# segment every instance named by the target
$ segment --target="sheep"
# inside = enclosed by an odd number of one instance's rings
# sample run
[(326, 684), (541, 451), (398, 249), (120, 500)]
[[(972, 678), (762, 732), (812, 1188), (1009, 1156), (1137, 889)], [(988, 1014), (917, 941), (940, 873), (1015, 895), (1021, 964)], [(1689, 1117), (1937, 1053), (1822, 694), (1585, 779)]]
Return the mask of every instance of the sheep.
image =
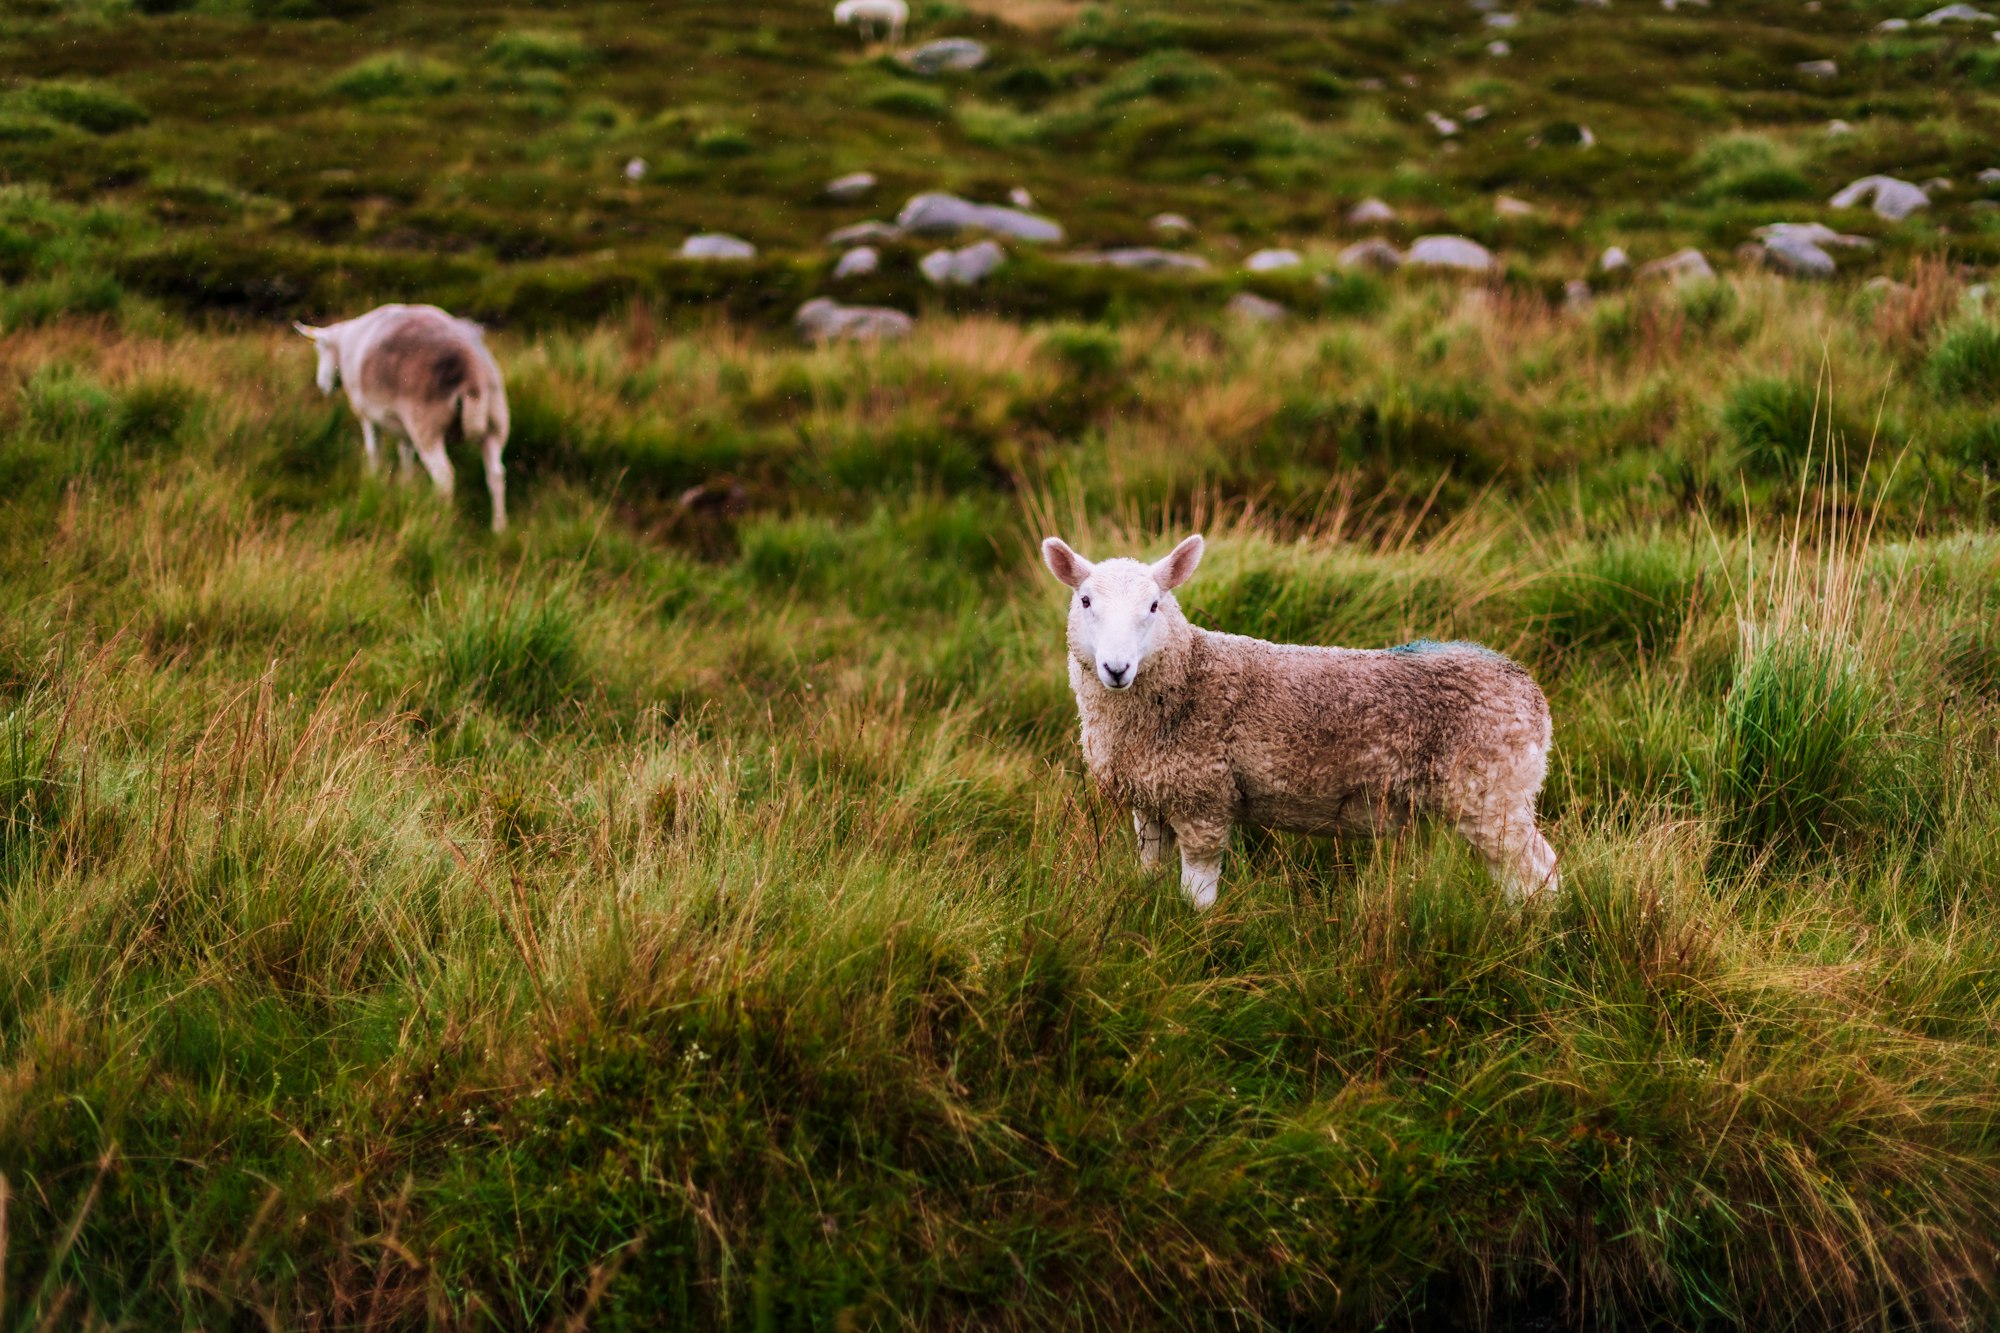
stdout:
[(1125, 557), (1090, 563), (1055, 536), (1042, 542), (1042, 557), (1053, 575), (1072, 590), (1068, 621), (1069, 675), (1080, 713), (1082, 751), (1089, 774), (1119, 805), (1131, 808), (1142, 867), (1151, 871), (1178, 842), (1184, 891), (1198, 910), (1215, 903), (1227, 835), (1235, 823), (1313, 834), (1388, 832), (1426, 813), (1446, 819), (1473, 845), (1513, 902), (1559, 889), (1555, 854), (1536, 826), (1535, 801), (1546, 774), (1552, 727), (1545, 697), (1525, 669), (1477, 644), (1420, 642), (1380, 651), (1281, 644), (1196, 628), (1183, 615), (1172, 592), (1192, 576), (1204, 550), (1198, 533), (1151, 566)]
[(834, 8), (834, 21), (841, 26), (861, 26), (865, 37), (872, 38), (882, 31), (886, 31), (889, 42), (899, 43), (902, 39), (909, 12), (906, 0), (841, 0)]
[(313, 340), (318, 353), (317, 382), (322, 393), (331, 394), (337, 384), (344, 384), (351, 407), (361, 420), (368, 471), (379, 471), (378, 429), (399, 435), (399, 472), (408, 472), (413, 449), (443, 496), (451, 497), (455, 480), (444, 442), (454, 420), (481, 450), (492, 506), (491, 528), (499, 533), (507, 528), (503, 451), (511, 424), (501, 372), (484, 344), (480, 326), (432, 306), (390, 304), (329, 327), (315, 327), (295, 322), (294, 328)]

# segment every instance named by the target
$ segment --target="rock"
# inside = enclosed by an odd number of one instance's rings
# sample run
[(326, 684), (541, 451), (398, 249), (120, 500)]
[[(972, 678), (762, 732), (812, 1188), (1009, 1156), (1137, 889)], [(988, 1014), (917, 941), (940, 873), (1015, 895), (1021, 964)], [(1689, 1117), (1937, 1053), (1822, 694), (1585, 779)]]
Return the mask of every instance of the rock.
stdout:
[(1989, 167), (1978, 172), (1975, 179), (1981, 184), (1991, 185), (2000, 183), (2000, 167)]
[(1120, 247), (1100, 251), (1075, 253), (1064, 258), (1070, 263), (1151, 271), (1172, 270), (1204, 270), (1211, 267), (1207, 260), (1199, 256), (1151, 247)]
[(1495, 40), (1488, 43), (1485, 49), (1488, 55), (1497, 58), (1511, 55), (1511, 45), (1503, 40)]
[(1417, 238), (1403, 260), (1412, 267), (1437, 267), (1473, 272), (1490, 272), (1496, 267), (1494, 255), (1482, 245), (1466, 237), (1451, 235), (1430, 235)]
[(805, 341), (820, 343), (838, 340), (855, 341), (879, 341), (899, 339), (908, 335), (913, 327), (912, 317), (900, 311), (884, 307), (850, 306), (822, 297), (805, 302), (795, 314), (794, 328)]
[(1564, 285), (1564, 307), (1567, 312), (1574, 314), (1580, 314), (1588, 311), (1594, 303), (1594, 297), (1588, 282), (1582, 279), (1572, 279)]
[(1614, 245), (1606, 249), (1600, 257), (1598, 267), (1601, 272), (1608, 273), (1628, 269), (1631, 263), (1629, 255), (1622, 247)]
[(755, 258), (757, 251), (753, 244), (732, 235), (717, 233), (705, 233), (686, 238), (680, 250), (681, 256), (688, 259), (709, 260), (747, 260)]
[(1951, 192), (1954, 188), (1953, 183), (1949, 178), (1939, 177), (1933, 177), (1919, 183), (1919, 188), (1923, 190), (1927, 195), (1939, 192)]
[(1034, 206), (1033, 196), (1024, 187), (1016, 186), (1009, 190), (1009, 201), (1014, 207), (1024, 210), (1031, 210)]
[(967, 72), (978, 69), (988, 61), (989, 53), (985, 44), (969, 38), (946, 38), (927, 43), (896, 55), (897, 61), (912, 72), (927, 76), (951, 72)]
[(1465, 122), (1472, 124), (1476, 124), (1484, 120), (1490, 114), (1488, 108), (1483, 105), (1475, 105), (1464, 110), (1461, 114)]
[(1363, 269), (1381, 272), (1392, 272), (1403, 264), (1403, 254), (1392, 244), (1382, 239), (1372, 239), (1347, 246), (1336, 255), (1335, 262), (1342, 269), (1357, 270)]
[(941, 286), (950, 285), (968, 286), (975, 285), (1003, 266), (1006, 260), (1006, 252), (993, 240), (984, 240), (958, 250), (942, 249), (926, 254), (919, 262), (920, 270), (931, 283)]
[(880, 263), (880, 252), (872, 246), (862, 245), (847, 251), (836, 264), (832, 276), (836, 281), (871, 274), (878, 270)]
[(1832, 79), (1837, 77), (1839, 72), (1836, 61), (1828, 59), (1799, 62), (1794, 67), (1797, 72), (1809, 78), (1820, 79)]
[(1875, 27), (1875, 31), (1885, 33), (1903, 31), (1908, 29), (1911, 25), (1909, 20), (1901, 18), (1890, 18), (1881, 21)]
[(870, 220), (838, 229), (826, 237), (826, 244), (836, 248), (841, 248), (861, 244), (876, 244), (900, 240), (904, 234), (900, 228), (880, 221)]
[(1225, 307), (1226, 314), (1245, 323), (1270, 324), (1280, 322), (1288, 317), (1289, 311), (1283, 305), (1249, 292), (1239, 292), (1229, 300)]
[(1696, 248), (1685, 248), (1663, 258), (1652, 261), (1640, 267), (1636, 275), (1639, 279), (1664, 278), (1677, 283), (1690, 280), (1713, 279), (1716, 275), (1705, 255)]
[(1535, 207), (1526, 201), (1506, 195), (1497, 195), (1494, 201), (1494, 210), (1497, 215), (1503, 217), (1531, 217), (1536, 215), (1537, 211)]
[(1917, 21), (1923, 25), (1938, 26), (1948, 22), (1999, 23), (1994, 16), (1965, 3), (1952, 3), (1927, 13)]
[(1928, 206), (1929, 198), (1919, 186), (1893, 177), (1874, 175), (1858, 179), (1834, 195), (1828, 203), (1835, 208), (1856, 207), (1872, 199), (1872, 208), (1880, 216), (1893, 221), (1902, 219)]
[(1765, 242), (1781, 236), (1797, 239), (1822, 247), (1831, 246), (1860, 249), (1872, 247), (1873, 242), (1867, 237), (1840, 233), (1824, 224), (1815, 223), (1777, 223), (1758, 228), (1752, 233)]
[(1346, 213), (1346, 222), (1355, 225), (1368, 225), (1396, 222), (1398, 215), (1396, 210), (1378, 197), (1369, 197), (1356, 205)]
[(1456, 122), (1434, 111), (1428, 111), (1424, 113), (1426, 119), (1441, 137), (1450, 137), (1456, 134), (1459, 128)]
[(1839, 119), (1835, 119), (1828, 122), (1825, 128), (1826, 136), (1835, 137), (1853, 133), (1853, 127), (1846, 121)]
[(1060, 242), (1064, 236), (1063, 228), (1051, 219), (1009, 207), (978, 204), (944, 192), (931, 192), (912, 197), (898, 216), (897, 223), (906, 232), (922, 235), (950, 235), (966, 230), (983, 230), (1034, 243)]
[(878, 183), (876, 176), (868, 171), (860, 171), (841, 176), (827, 183), (823, 191), (827, 197), (838, 202), (851, 202), (861, 199), (871, 192)]
[(1245, 268), (1253, 272), (1267, 272), (1296, 266), (1302, 263), (1302, 258), (1297, 252), (1287, 249), (1263, 249), (1252, 254), (1245, 260)]
[(1966, 288), (1962, 296), (1962, 304), (1974, 312), (1982, 311), (1991, 293), (1991, 285), (1987, 283), (1978, 283)]
[(633, 157), (624, 165), (623, 174), (627, 180), (634, 183), (641, 181), (647, 172), (647, 164), (642, 158)]
[(1863, 284), (1864, 291), (1875, 293), (1882, 299), (1901, 300), (1914, 296), (1915, 288), (1884, 275), (1876, 275)]
[(1832, 277), (1836, 270), (1835, 261), (1826, 251), (1801, 235), (1789, 232), (1778, 232), (1764, 240), (1760, 246), (1747, 247), (1755, 253), (1765, 267), (1793, 276), (1820, 279)]
[(1189, 219), (1179, 213), (1165, 212), (1156, 215), (1149, 220), (1149, 228), (1163, 234), (1179, 234), (1194, 231), (1194, 225)]
[(1588, 125), (1577, 125), (1578, 134), (1576, 144), (1577, 148), (1586, 149), (1594, 147), (1597, 141), (1596, 137)]
[(1520, 20), (1518, 15), (1505, 12), (1492, 12), (1485, 15), (1482, 21), (1485, 26), (1500, 30), (1511, 30), (1518, 26)]

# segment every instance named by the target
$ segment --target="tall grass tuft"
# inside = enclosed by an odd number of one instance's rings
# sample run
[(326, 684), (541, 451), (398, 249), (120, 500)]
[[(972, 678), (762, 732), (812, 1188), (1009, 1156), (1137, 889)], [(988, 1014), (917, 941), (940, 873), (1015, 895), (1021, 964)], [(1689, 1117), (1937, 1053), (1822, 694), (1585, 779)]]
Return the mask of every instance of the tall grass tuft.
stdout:
[(1984, 320), (1972, 320), (1957, 325), (1942, 335), (1925, 363), (1926, 379), (1935, 391), (1946, 396), (1989, 401), (2000, 398), (2000, 323)]
[(427, 603), (416, 649), (423, 673), (421, 696), (436, 722), (473, 700), (524, 724), (545, 721), (583, 692), (590, 680), (577, 609), (567, 589), (559, 586), (536, 592), (478, 584), (453, 601), (445, 593), (434, 594)]

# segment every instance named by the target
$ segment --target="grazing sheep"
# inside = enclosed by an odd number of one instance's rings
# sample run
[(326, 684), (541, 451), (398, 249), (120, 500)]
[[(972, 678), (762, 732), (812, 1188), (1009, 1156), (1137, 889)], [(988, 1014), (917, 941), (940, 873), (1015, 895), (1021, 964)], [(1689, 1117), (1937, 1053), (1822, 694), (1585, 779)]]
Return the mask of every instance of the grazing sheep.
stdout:
[(884, 31), (892, 43), (901, 41), (909, 12), (906, 0), (841, 0), (834, 8), (834, 21), (841, 26), (858, 26), (863, 30), (864, 38), (874, 38)]
[(1091, 775), (1115, 801), (1132, 809), (1142, 865), (1154, 868), (1171, 841), (1180, 844), (1183, 888), (1198, 909), (1214, 903), (1228, 831), (1237, 823), (1315, 834), (1392, 831), (1422, 812), (1442, 816), (1474, 845), (1509, 895), (1517, 901), (1558, 887), (1555, 855), (1536, 827), (1534, 804), (1546, 772), (1551, 735), (1548, 704), (1520, 665), (1473, 644), (1420, 642), (1380, 651), (1285, 645), (1195, 628), (1183, 617), (1172, 592), (1193, 574), (1204, 546), (1197, 534), (1152, 566), (1123, 557), (1092, 564), (1054, 536), (1041, 545), (1047, 567), (1073, 590), (1068, 622), (1069, 673), (1080, 710), (1082, 752)]
[(503, 451), (509, 431), (509, 411), (500, 370), (483, 343), (481, 327), (432, 306), (390, 304), (326, 328), (294, 323), (299, 332), (313, 339), (318, 352), (317, 383), (323, 394), (344, 383), (350, 403), (361, 422), (369, 472), (379, 470), (378, 429), (398, 434), (400, 471), (408, 471), (413, 449), (442, 495), (452, 495), (455, 477), (444, 445), (451, 424), (458, 421), (467, 440), (478, 442), (492, 502), (492, 530), (506, 529)]

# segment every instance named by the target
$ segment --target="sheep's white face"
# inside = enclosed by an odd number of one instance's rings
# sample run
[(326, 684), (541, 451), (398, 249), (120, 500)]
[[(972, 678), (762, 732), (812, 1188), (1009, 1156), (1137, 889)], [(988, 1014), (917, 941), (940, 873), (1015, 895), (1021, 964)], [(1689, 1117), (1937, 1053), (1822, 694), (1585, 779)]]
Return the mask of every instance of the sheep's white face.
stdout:
[(338, 347), (324, 330), (295, 323), (295, 328), (302, 334), (313, 339), (317, 355), (316, 382), (322, 394), (332, 394), (338, 382), (339, 370)]
[(1068, 626), (1071, 652), (1108, 690), (1121, 691), (1132, 688), (1148, 660), (1164, 640), (1172, 619), (1179, 614), (1171, 592), (1192, 574), (1202, 551), (1202, 539), (1198, 534), (1182, 542), (1170, 555), (1152, 566), (1124, 557), (1092, 564), (1053, 536), (1043, 543), (1043, 558), (1057, 578), (1073, 589)]

